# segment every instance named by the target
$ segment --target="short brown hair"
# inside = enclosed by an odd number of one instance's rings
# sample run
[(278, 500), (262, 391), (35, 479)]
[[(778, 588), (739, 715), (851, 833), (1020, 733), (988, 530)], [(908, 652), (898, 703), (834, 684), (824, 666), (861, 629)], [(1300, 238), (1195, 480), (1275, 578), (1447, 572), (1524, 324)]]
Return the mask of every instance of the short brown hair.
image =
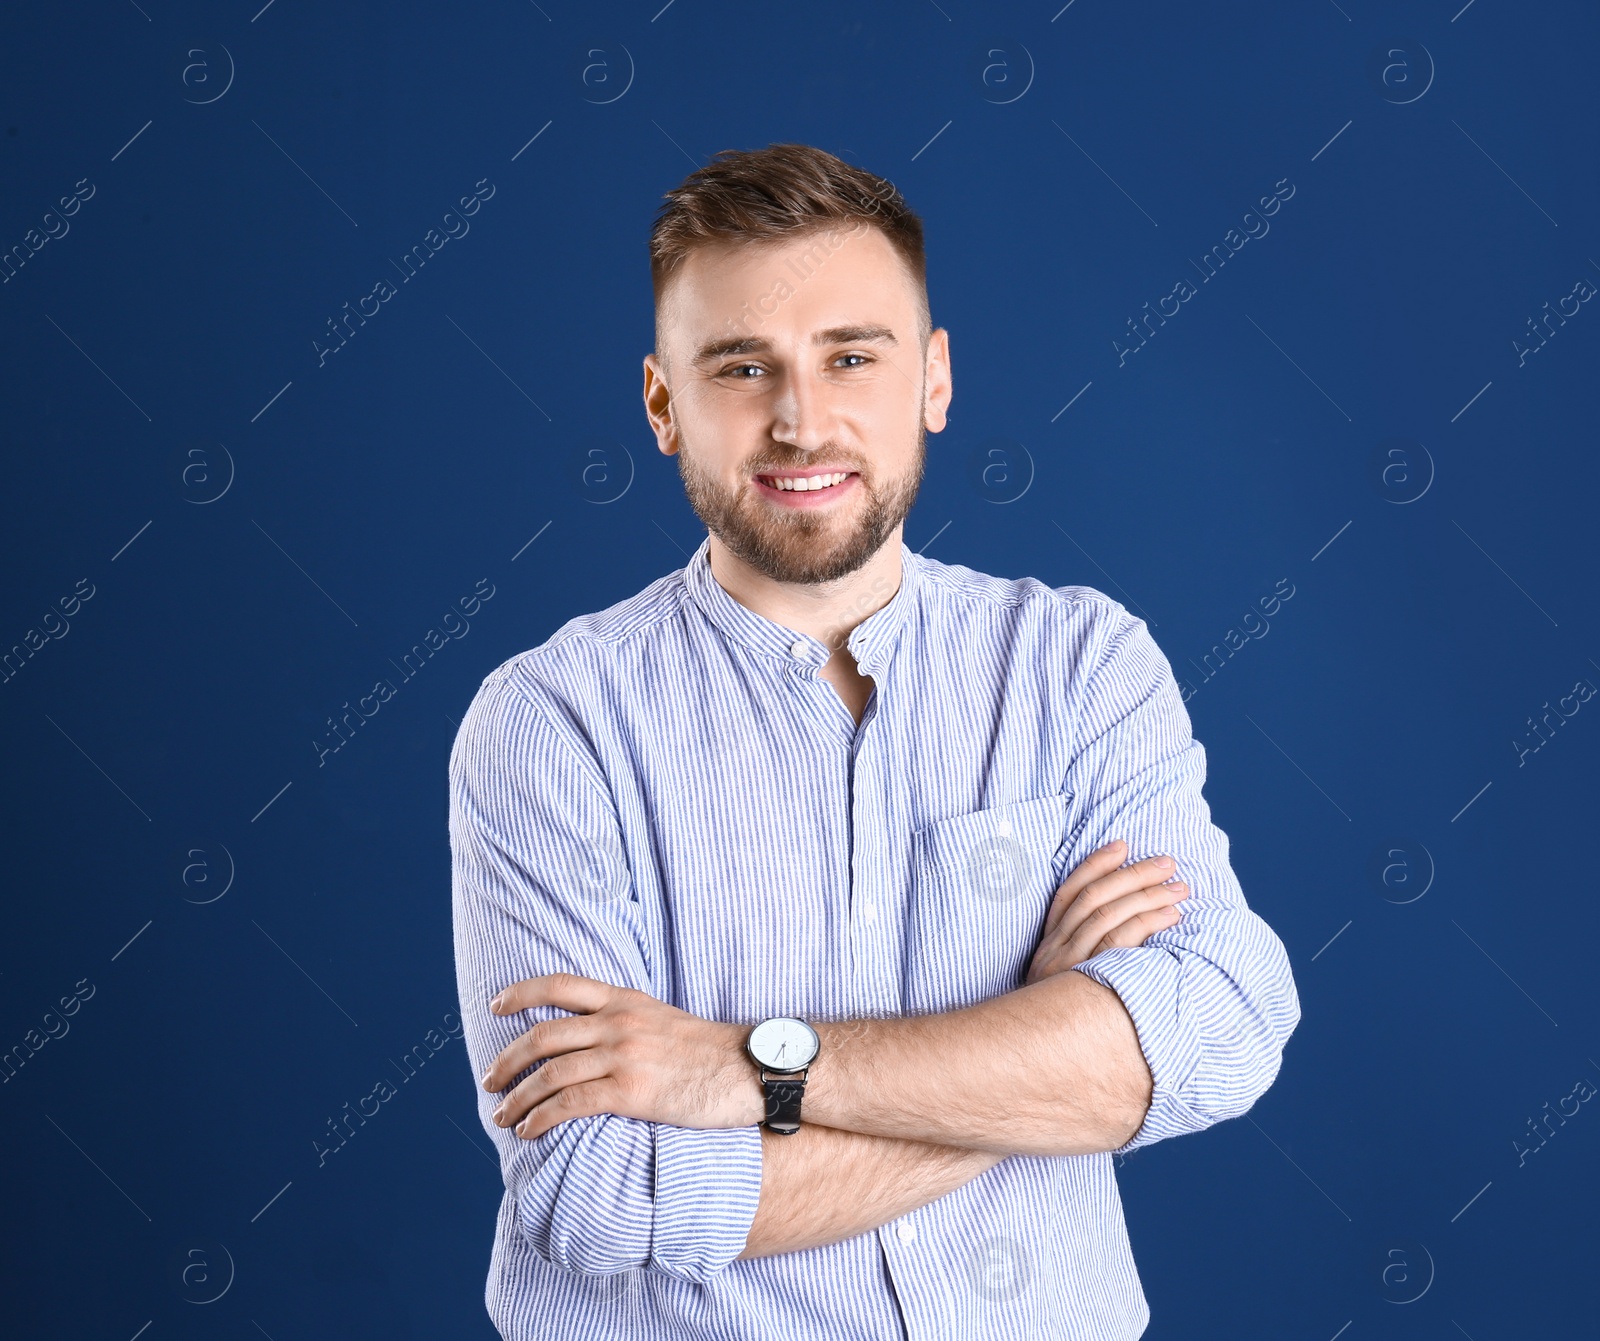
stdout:
[(904, 263), (919, 293), (919, 340), (925, 352), (932, 329), (926, 284), (926, 264), (922, 222), (891, 182), (810, 145), (779, 143), (757, 150), (724, 150), (665, 195), (650, 234), (651, 275), (657, 314), (657, 357), (664, 357), (660, 336), (661, 299), (669, 283), (695, 248), (711, 244), (772, 241), (828, 231), (841, 222), (879, 228)]

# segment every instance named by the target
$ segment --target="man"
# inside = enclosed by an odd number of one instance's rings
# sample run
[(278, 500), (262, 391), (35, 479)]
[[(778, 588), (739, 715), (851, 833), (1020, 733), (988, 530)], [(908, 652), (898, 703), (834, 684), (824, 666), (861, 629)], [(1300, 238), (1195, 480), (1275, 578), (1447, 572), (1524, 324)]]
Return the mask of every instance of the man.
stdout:
[(1247, 906), (1201, 792), (1205, 764), (1168, 664), (1140, 620), (1096, 589), (993, 577), (914, 554), (901, 537), (923, 470), (925, 432), (942, 430), (952, 392), (948, 335), (929, 321), (920, 222), (890, 184), (805, 145), (720, 155), (668, 195), (651, 237), (657, 347), (644, 361), (645, 410), (709, 535), (687, 565), (610, 609), (577, 619), (484, 678), (450, 758), (454, 920), (464, 1035), (506, 1181), (485, 1298), (506, 1338), (1133, 1338), (1150, 1317), (1125, 1231), (1111, 1156), (1245, 1112), (1274, 1079), (1300, 1007), (1283, 944)]

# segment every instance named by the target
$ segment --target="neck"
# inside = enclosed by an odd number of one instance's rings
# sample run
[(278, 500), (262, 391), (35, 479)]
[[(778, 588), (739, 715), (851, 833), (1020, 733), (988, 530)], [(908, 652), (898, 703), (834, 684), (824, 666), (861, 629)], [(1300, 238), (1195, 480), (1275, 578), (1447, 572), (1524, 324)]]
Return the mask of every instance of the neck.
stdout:
[(782, 626), (815, 638), (838, 652), (853, 629), (895, 597), (902, 580), (902, 527), (897, 526), (881, 547), (861, 568), (834, 581), (816, 584), (781, 583), (743, 561), (726, 548), (715, 534), (710, 535), (709, 556), (712, 575), (729, 595), (750, 610)]

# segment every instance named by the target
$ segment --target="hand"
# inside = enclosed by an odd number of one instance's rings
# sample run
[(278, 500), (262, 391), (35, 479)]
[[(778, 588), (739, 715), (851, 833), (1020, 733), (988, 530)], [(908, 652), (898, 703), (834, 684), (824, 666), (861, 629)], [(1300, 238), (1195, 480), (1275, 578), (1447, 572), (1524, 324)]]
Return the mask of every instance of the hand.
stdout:
[(481, 1081), (485, 1089), (495, 1093), (535, 1062), (544, 1063), (510, 1090), (495, 1113), (495, 1122), (504, 1127), (520, 1121), (517, 1134), (528, 1141), (566, 1120), (603, 1113), (700, 1129), (756, 1125), (766, 1114), (757, 1070), (744, 1051), (747, 1027), (704, 1020), (640, 992), (572, 974), (555, 973), (510, 985), (489, 1005), (493, 1014), (507, 1015), (536, 1006), (554, 1006), (576, 1013), (539, 1022), (498, 1054)]
[(1159, 856), (1122, 869), (1127, 844), (1118, 839), (1092, 853), (1079, 864), (1057, 890), (1025, 981), (1029, 984), (1064, 971), (1109, 947), (1136, 947), (1157, 930), (1174, 925), (1181, 915), (1177, 905), (1190, 890), (1184, 882), (1162, 883), (1174, 874), (1176, 865), (1158, 866)]

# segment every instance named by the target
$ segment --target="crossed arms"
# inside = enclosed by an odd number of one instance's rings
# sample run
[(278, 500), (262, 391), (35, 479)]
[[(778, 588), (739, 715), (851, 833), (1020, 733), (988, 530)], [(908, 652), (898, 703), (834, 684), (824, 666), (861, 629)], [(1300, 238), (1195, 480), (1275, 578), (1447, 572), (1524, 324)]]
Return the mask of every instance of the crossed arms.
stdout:
[[(1075, 824), (1073, 854), (1089, 852), (1059, 893), (1027, 983), (1015, 991), (948, 1014), (816, 1024), (823, 1046), (807, 1084), (804, 1127), (792, 1138), (765, 1132), (756, 1071), (741, 1052), (747, 1026), (702, 1020), (654, 998), (646, 965), (659, 955), (632, 902), (592, 872), (625, 870), (617, 821), (603, 774), (535, 679), (497, 674), (479, 691), (451, 758), (451, 820), (458, 975), (470, 1059), (482, 1082), (479, 1112), (496, 1143), (524, 1237), (540, 1256), (569, 1270), (603, 1273), (641, 1266), (702, 1284), (733, 1260), (813, 1247), (865, 1233), (961, 1186), (1010, 1154), (1065, 1155), (1133, 1148), (1243, 1113), (1271, 1082), (1300, 1009), (1281, 943), (1246, 906), (1200, 791), (1205, 765), (1164, 658), (1129, 616), (1105, 656), (1149, 682), (1136, 707), (1097, 724), (1092, 693), (1085, 696), (1086, 742), (1065, 789), (1084, 807)], [(1134, 852), (1170, 853), (1191, 887), (1180, 917), (1170, 871), (1120, 863)], [(571, 854), (566, 860), (529, 859), (529, 851)], [(574, 898), (579, 883), (602, 894)], [(485, 1005), (506, 988), (500, 1010)]]
[[(1187, 886), (1160, 883), (1171, 871), (1153, 859), (1119, 870), (1125, 848), (1115, 843), (1091, 855), (1058, 890), (1025, 987), (965, 1009), (899, 1019), (814, 1022), (823, 1046), (809, 1073), (802, 1130), (791, 1138), (764, 1131), (760, 1202), (741, 1258), (793, 1251), (865, 1233), (958, 1187), (1010, 1154), (1076, 1154), (1115, 1149), (1134, 1136), (1148, 1108), (1153, 1083), (1132, 1022), (1116, 993), (1067, 968), (1112, 945), (1138, 945), (1149, 930), (1175, 923)], [(748, 1026), (703, 1020), (640, 992), (569, 974), (550, 974), (512, 984), (489, 1004), (496, 1016), (552, 1005), (573, 1013), (536, 1024), (499, 1053), (481, 1079), (485, 1092), (507, 1092), (490, 1118), (527, 1141), (559, 1124), (603, 1113), (697, 1129), (751, 1126), (763, 1117), (763, 1100), (755, 1069), (741, 1051)], [(540, 1061), (544, 1064), (513, 1086), (513, 1079)]]

